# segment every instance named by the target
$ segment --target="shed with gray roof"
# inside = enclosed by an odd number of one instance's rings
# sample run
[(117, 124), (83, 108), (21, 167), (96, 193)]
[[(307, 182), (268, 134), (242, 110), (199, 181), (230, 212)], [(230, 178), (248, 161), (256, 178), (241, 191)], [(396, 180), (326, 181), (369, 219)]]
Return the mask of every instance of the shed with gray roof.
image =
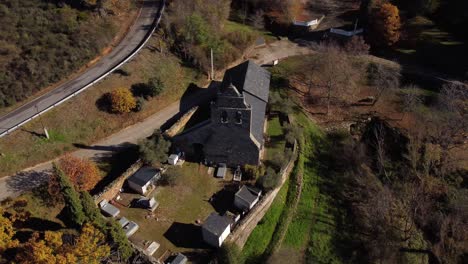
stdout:
[(261, 191), (255, 188), (244, 185), (237, 191), (235, 195), (234, 202), (235, 207), (243, 211), (247, 211), (253, 208), (258, 202), (260, 198), (261, 192)]
[(203, 240), (210, 245), (214, 247), (220, 247), (229, 234), (230, 234), (232, 221), (229, 217), (224, 215), (223, 216), (213, 211), (205, 221), (202, 226), (202, 232)]
[(148, 189), (151, 185), (155, 185), (156, 181), (160, 178), (160, 174), (159, 170), (149, 166), (145, 166), (141, 168), (140, 168), (137, 172), (127, 179), (128, 186), (133, 190), (143, 195), (148, 191)]

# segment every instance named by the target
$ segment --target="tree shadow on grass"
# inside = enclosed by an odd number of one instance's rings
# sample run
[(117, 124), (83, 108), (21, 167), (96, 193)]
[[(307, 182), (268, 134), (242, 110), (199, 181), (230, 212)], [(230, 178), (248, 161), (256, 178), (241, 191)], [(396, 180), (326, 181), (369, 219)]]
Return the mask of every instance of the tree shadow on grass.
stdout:
[(202, 249), (209, 248), (207, 244), (203, 241), (201, 227), (193, 224), (182, 223), (178, 222), (174, 222), (170, 227), (164, 234), (165, 239), (166, 238), (173, 244), (177, 247), (187, 248)]
[(231, 185), (226, 185), (223, 189), (214, 194), (213, 195), (210, 199), (210, 203), (213, 207), (218, 213), (223, 214), (227, 211), (230, 210), (234, 210), (233, 203), (234, 205), (234, 200), (235, 192), (239, 189), (237, 184), (229, 184)]
[(25, 221), (23, 222), (22, 227), (22, 228), (29, 229), (36, 231), (57, 231), (63, 228), (63, 226), (59, 223), (45, 219), (40, 218), (36, 217), (30, 217)]

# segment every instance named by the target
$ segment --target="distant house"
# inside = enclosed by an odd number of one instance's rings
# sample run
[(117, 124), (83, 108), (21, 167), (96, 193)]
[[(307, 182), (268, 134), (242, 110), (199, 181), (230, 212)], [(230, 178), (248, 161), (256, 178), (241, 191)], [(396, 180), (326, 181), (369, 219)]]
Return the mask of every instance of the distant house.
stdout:
[(261, 191), (255, 188), (249, 187), (244, 185), (244, 186), (237, 191), (235, 195), (234, 202), (235, 207), (243, 211), (247, 211), (251, 209), (258, 203), (259, 199), (260, 199)]
[(211, 115), (210, 119), (200, 123), (173, 138), (175, 147), (194, 157), (199, 157), (209, 163), (214, 164), (225, 163), (229, 167), (247, 164), (258, 165), (264, 148), (264, 133), (266, 108), (269, 95), (270, 73), (252, 61), (247, 61), (227, 70), (221, 83), (215, 100), (211, 104), (210, 111)]
[(186, 264), (188, 262), (188, 258), (184, 255), (182, 253), (178, 253), (174, 259), (169, 263), (172, 264)]
[(156, 181), (160, 178), (160, 171), (152, 167), (146, 166), (141, 168), (137, 171), (137, 172), (127, 179), (128, 186), (133, 190), (143, 195), (147, 192), (149, 187), (153, 185), (155, 185)]
[(102, 212), (106, 215), (111, 217), (115, 217), (119, 215), (120, 214), (120, 210), (118, 208), (111, 204), (106, 200), (102, 200), (99, 204), (99, 206)]
[(205, 221), (202, 226), (202, 232), (203, 240), (208, 244), (214, 247), (220, 247), (231, 231), (231, 227), (232, 221), (228, 216), (222, 216), (217, 213), (213, 212), (209, 216)]

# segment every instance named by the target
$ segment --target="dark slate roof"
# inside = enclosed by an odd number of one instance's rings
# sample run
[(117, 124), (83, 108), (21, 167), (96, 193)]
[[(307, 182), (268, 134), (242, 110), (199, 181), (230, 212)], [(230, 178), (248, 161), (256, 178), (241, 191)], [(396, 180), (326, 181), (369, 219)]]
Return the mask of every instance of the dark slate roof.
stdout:
[(256, 140), (261, 144), (263, 143), (263, 131), (265, 119), (265, 113), (269, 95), (270, 77), (270, 73), (253, 62), (249, 60), (234, 67), (226, 71), (221, 85), (221, 89), (224, 89), (232, 84), (241, 92), (243, 93), (246, 103), (252, 107), (252, 121), (251, 133)]
[(251, 205), (252, 204), (253, 204), (258, 197), (258, 196), (253, 193), (248, 187), (244, 185), (235, 195), (237, 197), (243, 200)]
[(246, 92), (252, 95), (265, 102), (269, 102), (268, 101), (270, 78), (270, 73), (253, 62), (254, 61), (249, 60), (247, 61), (227, 70), (224, 76), (221, 86), (223, 88), (228, 87), (231, 83), (241, 92)]
[(231, 219), (230, 218), (226, 216), (222, 216), (215, 212), (214, 212), (209, 215), (209, 216), (205, 221), (203, 224), (202, 228), (203, 228), (216, 235), (216, 236), (220, 236), (231, 223)]
[(154, 168), (149, 166), (146, 166), (141, 168), (135, 173), (127, 180), (144, 187), (145, 183), (146, 184), (159, 174), (158, 170)]

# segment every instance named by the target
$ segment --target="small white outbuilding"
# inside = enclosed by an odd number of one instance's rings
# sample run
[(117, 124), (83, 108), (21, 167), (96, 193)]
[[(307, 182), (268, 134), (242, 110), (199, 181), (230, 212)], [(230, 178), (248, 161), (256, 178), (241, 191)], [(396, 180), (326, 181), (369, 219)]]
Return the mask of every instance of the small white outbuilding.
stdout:
[(168, 158), (167, 163), (168, 161), (168, 164), (172, 165), (176, 165), (179, 159), (179, 155), (175, 154), (171, 154)]

